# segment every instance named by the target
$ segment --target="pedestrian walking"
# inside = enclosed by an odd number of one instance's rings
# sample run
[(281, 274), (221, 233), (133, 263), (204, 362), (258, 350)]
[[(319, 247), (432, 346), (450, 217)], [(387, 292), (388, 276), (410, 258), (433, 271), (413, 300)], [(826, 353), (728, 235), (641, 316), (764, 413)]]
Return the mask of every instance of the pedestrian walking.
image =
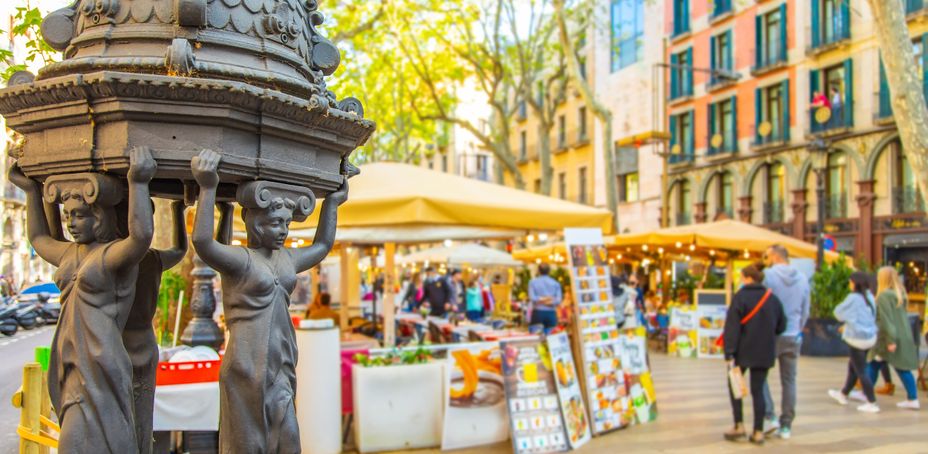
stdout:
[(528, 293), (529, 299), (532, 305), (531, 324), (533, 325), (538, 324), (543, 325), (545, 333), (549, 333), (558, 323), (557, 309), (563, 299), (563, 292), (560, 284), (556, 280), (549, 276), (550, 268), (548, 264), (540, 264), (538, 267), (538, 275), (529, 282), (528, 289)]
[(472, 321), (477, 321), (483, 318), (484, 310), (484, 304), (482, 290), (479, 284), (479, 279), (475, 277), (471, 279), (471, 280), (465, 291), (466, 309), (466, 317)]
[(841, 390), (830, 389), (827, 394), (841, 405), (847, 405), (849, 395), (859, 379), (866, 400), (864, 404), (857, 407), (858, 411), (869, 413), (876, 413), (880, 411), (879, 407), (876, 403), (872, 380), (867, 369), (867, 359), (868, 351), (877, 343), (876, 307), (869, 289), (869, 278), (866, 273), (857, 271), (851, 274), (849, 284), (851, 291), (842, 303), (834, 309), (835, 318), (839, 321), (845, 323), (842, 327), (842, 339), (848, 344), (850, 351), (847, 376), (844, 386)]
[(448, 311), (452, 309), (452, 289), (448, 283), (448, 279), (438, 274), (434, 268), (428, 267), (426, 270), (427, 277), (425, 283), (421, 299), (419, 300), (420, 308), (425, 307), (429, 309), (430, 315), (437, 317), (444, 317)]
[[(764, 430), (765, 402), (763, 391), (769, 369), (773, 367), (776, 359), (776, 344), (777, 336), (786, 330), (787, 322), (783, 307), (772, 291), (763, 286), (764, 274), (757, 265), (748, 265), (741, 272), (744, 285), (734, 296), (732, 304), (728, 311), (723, 335), (725, 356), (731, 368), (739, 368), (742, 373), (750, 371), (750, 388), (753, 404), (753, 431), (748, 441), (757, 444), (764, 444)], [(748, 437), (743, 424), (742, 399), (736, 398), (729, 380), (729, 390), (734, 420), (734, 427), (723, 435), (727, 440), (734, 441)]]
[(897, 271), (891, 267), (883, 267), (878, 270), (877, 283), (876, 314), (878, 333), (876, 344), (870, 352), (869, 376), (871, 381), (875, 381), (880, 370), (890, 365), (895, 369), (906, 391), (906, 400), (897, 403), (897, 407), (915, 410), (920, 409), (915, 378), (912, 371), (918, 369), (918, 359), (917, 348), (909, 325), (906, 307), (907, 297), (905, 290), (900, 281)]
[(769, 431), (784, 439), (790, 438), (792, 425), (795, 415), (797, 390), (796, 386), (799, 357), (802, 339), (801, 334), (810, 314), (810, 288), (808, 278), (789, 263), (789, 253), (783, 245), (775, 244), (768, 248), (764, 255), (764, 263), (767, 268), (764, 273), (763, 285), (772, 291), (783, 306), (787, 322), (786, 329), (776, 339), (776, 355), (779, 368), (782, 393), (781, 400), (781, 414), (778, 421), (775, 414), (775, 406), (768, 386), (765, 382), (764, 389), (765, 407), (767, 412), (766, 419)]

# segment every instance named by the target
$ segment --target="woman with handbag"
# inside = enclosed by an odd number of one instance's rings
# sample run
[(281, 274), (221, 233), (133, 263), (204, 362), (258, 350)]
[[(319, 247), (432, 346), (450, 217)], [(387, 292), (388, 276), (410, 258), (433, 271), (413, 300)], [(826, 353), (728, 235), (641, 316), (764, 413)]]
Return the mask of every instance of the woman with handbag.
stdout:
[(743, 286), (735, 295), (727, 314), (723, 337), (725, 356), (730, 368), (729, 390), (735, 425), (733, 429), (724, 434), (725, 440), (734, 441), (747, 437), (743, 422), (742, 402), (743, 388), (743, 373), (750, 370), (750, 392), (753, 403), (754, 425), (749, 441), (756, 444), (764, 444), (763, 420), (765, 413), (765, 400), (763, 396), (763, 389), (769, 369), (774, 366), (776, 351), (776, 337), (786, 330), (786, 317), (781, 303), (771, 291), (762, 285), (764, 274), (757, 265), (749, 265), (741, 271)]
[(849, 284), (851, 291), (842, 303), (834, 309), (834, 314), (837, 320), (844, 323), (842, 327), (842, 338), (848, 345), (850, 349), (850, 356), (846, 381), (842, 391), (832, 389), (828, 391), (829, 396), (842, 405), (847, 405), (849, 394), (859, 379), (867, 402), (857, 407), (858, 411), (869, 413), (876, 413), (880, 411), (875, 398), (873, 383), (868, 373), (867, 362), (868, 351), (876, 344), (877, 338), (876, 309), (873, 297), (869, 290), (870, 277), (865, 273), (857, 271), (851, 274)]
[(887, 363), (895, 369), (906, 390), (907, 400), (897, 403), (897, 407), (915, 410), (920, 408), (917, 393), (917, 387), (912, 371), (918, 369), (918, 360), (917, 347), (913, 338), (906, 308), (907, 297), (896, 270), (887, 266), (879, 269), (877, 277), (877, 291), (876, 306), (878, 333), (876, 345), (870, 350), (869, 378), (875, 381), (879, 372)]

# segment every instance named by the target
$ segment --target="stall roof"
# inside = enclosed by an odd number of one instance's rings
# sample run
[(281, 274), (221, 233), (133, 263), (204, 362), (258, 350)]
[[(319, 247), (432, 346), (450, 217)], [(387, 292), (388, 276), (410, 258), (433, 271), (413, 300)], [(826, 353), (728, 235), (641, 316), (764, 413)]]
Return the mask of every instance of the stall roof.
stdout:
[(519, 266), (523, 264), (515, 259), (508, 253), (473, 243), (450, 246), (432, 248), (408, 254), (399, 261), (403, 263), (446, 263), (451, 266), (491, 267), (498, 266)]

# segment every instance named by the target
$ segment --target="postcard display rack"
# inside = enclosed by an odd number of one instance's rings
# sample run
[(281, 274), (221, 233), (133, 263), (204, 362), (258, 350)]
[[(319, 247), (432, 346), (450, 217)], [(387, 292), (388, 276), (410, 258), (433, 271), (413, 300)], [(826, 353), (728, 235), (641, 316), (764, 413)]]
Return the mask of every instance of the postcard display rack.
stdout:
[(575, 338), (580, 354), (579, 368), (583, 378), (583, 388), (586, 394), (592, 433), (597, 435), (630, 425), (628, 394), (621, 362), (622, 348), (611, 291), (607, 251), (603, 243), (601, 229), (565, 229), (565, 241), (570, 257), (570, 267), (575, 305)]

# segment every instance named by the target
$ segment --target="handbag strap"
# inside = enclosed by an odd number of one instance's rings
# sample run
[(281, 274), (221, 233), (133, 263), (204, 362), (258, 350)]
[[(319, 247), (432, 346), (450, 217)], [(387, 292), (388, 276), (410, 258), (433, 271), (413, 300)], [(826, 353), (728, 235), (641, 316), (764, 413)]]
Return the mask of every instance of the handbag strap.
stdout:
[(768, 289), (759, 302), (755, 308), (741, 320), (741, 325), (746, 325), (756, 314), (759, 311), (769, 298), (772, 290)]

